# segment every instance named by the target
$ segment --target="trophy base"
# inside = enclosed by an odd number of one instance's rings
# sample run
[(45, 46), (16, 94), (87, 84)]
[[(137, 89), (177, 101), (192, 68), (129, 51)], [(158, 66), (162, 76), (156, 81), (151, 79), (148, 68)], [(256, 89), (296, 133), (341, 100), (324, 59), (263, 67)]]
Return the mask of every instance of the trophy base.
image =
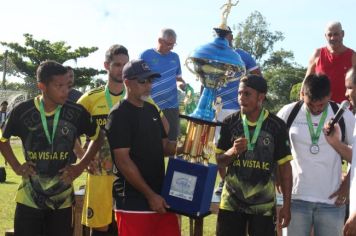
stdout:
[(195, 218), (199, 218), (210, 214), (210, 208), (217, 172), (217, 165), (213, 164), (209, 164), (208, 166), (198, 163), (191, 163), (179, 158), (174, 159), (170, 158), (168, 163), (166, 175), (164, 181), (162, 192), (162, 196), (170, 207), (170, 210), (181, 214)]

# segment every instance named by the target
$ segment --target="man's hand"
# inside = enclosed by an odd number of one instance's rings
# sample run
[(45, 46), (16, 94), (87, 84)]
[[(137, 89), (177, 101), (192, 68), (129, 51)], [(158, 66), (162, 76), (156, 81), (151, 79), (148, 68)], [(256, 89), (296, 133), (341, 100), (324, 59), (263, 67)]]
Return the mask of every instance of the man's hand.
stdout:
[(160, 213), (166, 213), (166, 208), (169, 208), (169, 206), (163, 198), (159, 195), (155, 193), (154, 193), (147, 198), (150, 208), (154, 211)]
[(187, 90), (186, 89), (186, 83), (181, 81), (178, 82), (178, 87), (183, 91)]
[[(333, 146), (334, 143), (340, 142), (341, 138), (341, 132), (340, 128), (338, 124), (335, 124), (333, 129), (330, 133), (330, 128), (329, 123), (328, 123), (324, 125), (323, 131), (325, 135), (325, 138), (329, 144)], [(329, 133), (329, 135), (326, 134)]]
[(233, 148), (234, 148), (236, 153), (235, 154), (235, 155), (239, 155), (246, 151), (247, 149), (247, 139), (244, 137), (240, 137), (236, 139), (235, 140), (233, 144)]
[(279, 212), (278, 227), (281, 228), (287, 227), (289, 225), (291, 218), (291, 216), (290, 207), (283, 205), (283, 206), (280, 210)]
[(345, 224), (343, 231), (344, 232), (344, 236), (356, 236), (356, 212), (353, 212), (349, 217), (346, 223)]
[(15, 169), (14, 170), (16, 174), (25, 178), (27, 178), (36, 174), (35, 167), (35, 163), (32, 162), (32, 161), (28, 161), (19, 166), (19, 168)]
[(61, 174), (60, 178), (64, 183), (69, 184), (73, 182), (76, 178), (80, 176), (80, 175), (83, 171), (84, 170), (80, 165), (76, 164), (71, 164), (73, 165), (69, 165), (63, 168), (59, 171)]
[(339, 189), (329, 196), (329, 199), (335, 198), (336, 197), (335, 201), (335, 205), (338, 206), (345, 205), (343, 204), (347, 203), (349, 194), (349, 188), (350, 184), (349, 179), (349, 175), (343, 179), (339, 188)]

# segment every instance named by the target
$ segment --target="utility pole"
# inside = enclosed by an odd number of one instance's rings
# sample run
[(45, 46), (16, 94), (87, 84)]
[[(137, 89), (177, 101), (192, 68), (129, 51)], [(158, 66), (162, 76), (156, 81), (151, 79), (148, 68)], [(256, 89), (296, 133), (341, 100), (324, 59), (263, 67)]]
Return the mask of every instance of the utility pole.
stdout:
[(6, 89), (6, 77), (7, 67), (7, 63), (8, 51), (6, 50), (4, 54), (4, 59), (3, 72), (2, 87), (5, 91)]

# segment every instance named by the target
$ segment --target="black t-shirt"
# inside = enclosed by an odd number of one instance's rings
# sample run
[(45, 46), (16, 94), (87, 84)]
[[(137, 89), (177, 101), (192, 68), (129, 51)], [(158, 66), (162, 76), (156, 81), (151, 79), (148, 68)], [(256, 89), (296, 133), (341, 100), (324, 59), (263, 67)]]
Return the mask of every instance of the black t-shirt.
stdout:
[[(121, 103), (115, 106), (109, 115), (106, 127), (107, 135), (111, 150), (122, 148), (130, 148), (129, 153), (130, 157), (137, 167), (146, 182), (158, 195), (161, 191), (164, 175), (164, 156), (162, 143), (162, 139), (167, 137), (163, 127), (159, 113), (154, 105), (144, 102), (143, 108), (135, 106), (126, 100)], [(150, 210), (148, 203), (145, 197), (126, 181), (124, 176), (117, 171), (115, 171), (116, 178), (114, 183), (113, 192), (116, 202), (116, 208), (126, 210), (143, 211)]]
[[(275, 201), (274, 172), (277, 164), (282, 164), (292, 159), (288, 140), (287, 129), (284, 121), (272, 114), (266, 111), (260, 133), (257, 139), (256, 145), (253, 151), (253, 155), (245, 155), (246, 152), (235, 158), (228, 168), (221, 200), (220, 208), (232, 211), (238, 211), (250, 214), (267, 215), (272, 215)], [(240, 112), (236, 112), (224, 119), (220, 134), (220, 138), (217, 146), (218, 150), (225, 151), (232, 147), (233, 142), (236, 138), (244, 136), (243, 124)], [(249, 124), (250, 138), (254, 133), (256, 124)]]
[[(73, 201), (73, 191), (70, 185), (65, 184), (59, 179), (60, 175), (59, 170), (70, 164), (74, 163), (76, 159), (75, 155), (73, 151), (75, 141), (78, 136), (85, 134), (93, 138), (97, 136), (98, 130), (96, 123), (91, 118), (90, 114), (80, 105), (70, 102), (66, 102), (62, 107), (60, 113), (57, 127), (54, 138), (53, 144), (49, 144), (41, 120), (41, 116), (39, 110), (39, 99), (38, 97), (19, 104), (10, 112), (9, 117), (2, 130), (2, 138), (8, 139), (12, 136), (19, 136), (23, 145), (25, 160), (35, 162), (35, 167), (36, 175), (24, 180), (20, 186), (16, 197), (16, 201), (31, 207), (46, 209), (53, 209), (69, 207)], [(52, 131), (54, 114), (46, 114), (48, 130), (52, 137)]]

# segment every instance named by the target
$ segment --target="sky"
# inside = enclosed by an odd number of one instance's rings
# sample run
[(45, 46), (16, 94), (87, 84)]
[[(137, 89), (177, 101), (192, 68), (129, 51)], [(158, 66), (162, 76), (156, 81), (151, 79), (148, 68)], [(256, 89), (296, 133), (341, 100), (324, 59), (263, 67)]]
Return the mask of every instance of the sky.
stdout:
[[(196, 77), (185, 68), (184, 63), (189, 54), (197, 47), (213, 40), (213, 28), (221, 24), (221, 7), (227, 0), (101, 0), (63, 0), (59, 1), (45, 0), (0, 0), (0, 41), (24, 43), (23, 33), (30, 33), (38, 40), (44, 39), (52, 41), (64, 41), (73, 48), (83, 46), (88, 47), (95, 46), (100, 49), (87, 58), (78, 60), (77, 64), (69, 63), (73, 66), (83, 66), (103, 69), (104, 52), (113, 44), (121, 44), (128, 48), (131, 60), (137, 58), (141, 52), (147, 49), (156, 47), (159, 32), (163, 28), (173, 28), (177, 34), (177, 46), (172, 50), (179, 54), (183, 71), (183, 78), (195, 88), (199, 87), (200, 83), (196, 81)], [(259, 11), (269, 24), (269, 31), (280, 31), (285, 35), (285, 40), (275, 45), (275, 49), (283, 49), (293, 51), (297, 63), (303, 66), (307, 66), (309, 58), (315, 49), (325, 45), (324, 30), (327, 23), (331, 21), (340, 21), (345, 31), (344, 44), (356, 50), (355, 9), (355, 0), (298, 0), (240, 0), (237, 6), (232, 8), (228, 19), (228, 25), (233, 27), (243, 22), (253, 11)], [(0, 52), (5, 51), (0, 46)]]

